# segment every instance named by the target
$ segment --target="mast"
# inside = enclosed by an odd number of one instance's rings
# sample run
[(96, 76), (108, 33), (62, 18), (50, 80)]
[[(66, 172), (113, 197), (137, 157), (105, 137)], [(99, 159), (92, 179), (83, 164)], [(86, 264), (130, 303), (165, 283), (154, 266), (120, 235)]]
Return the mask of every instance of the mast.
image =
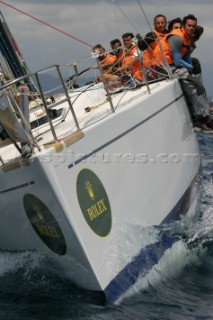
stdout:
[[(15, 79), (21, 77), (30, 73), (30, 71), (25, 61), (9, 28), (1, 12), (0, 13), (0, 62), (1, 74), (3, 73), (7, 79), (4, 80), (8, 80)], [(30, 90), (30, 91), (37, 92), (35, 85), (31, 78), (31, 83), (27, 84)], [(0, 81), (3, 82), (2, 75)]]

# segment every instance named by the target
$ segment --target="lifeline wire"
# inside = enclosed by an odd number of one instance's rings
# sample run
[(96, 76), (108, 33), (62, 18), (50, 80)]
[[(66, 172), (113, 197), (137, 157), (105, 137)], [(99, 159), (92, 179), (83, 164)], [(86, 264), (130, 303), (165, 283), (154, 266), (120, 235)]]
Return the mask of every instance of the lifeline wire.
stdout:
[(68, 36), (79, 42), (80, 42), (92, 48), (93, 46), (74, 36), (64, 31), (49, 24), (44, 21), (41, 20), (37, 18), (36, 17), (29, 14), (28, 13), (21, 10), (5, 2), (0, 0), (0, 4), (1, 3), (21, 13), (41, 23), (51, 28)]

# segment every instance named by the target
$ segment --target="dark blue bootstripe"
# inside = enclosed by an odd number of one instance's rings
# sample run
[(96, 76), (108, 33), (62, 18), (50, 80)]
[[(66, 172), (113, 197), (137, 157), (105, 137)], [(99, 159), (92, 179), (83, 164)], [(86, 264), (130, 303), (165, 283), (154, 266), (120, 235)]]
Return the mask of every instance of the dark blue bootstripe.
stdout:
[[(164, 234), (160, 235), (159, 234), (160, 240), (153, 244), (148, 245), (142, 249), (138, 255), (134, 257), (130, 263), (113, 279), (105, 289), (104, 292), (107, 300), (111, 302), (115, 301), (124, 293), (135, 283), (139, 276), (145, 276), (159, 260), (163, 255), (166, 250), (171, 247), (176, 242), (181, 238), (178, 236), (170, 237)], [(199, 172), (178, 202), (163, 221), (162, 221), (160, 225), (173, 221), (179, 220), (181, 215), (186, 214), (192, 203), (194, 199), (190, 196), (194, 186), (199, 178)]]

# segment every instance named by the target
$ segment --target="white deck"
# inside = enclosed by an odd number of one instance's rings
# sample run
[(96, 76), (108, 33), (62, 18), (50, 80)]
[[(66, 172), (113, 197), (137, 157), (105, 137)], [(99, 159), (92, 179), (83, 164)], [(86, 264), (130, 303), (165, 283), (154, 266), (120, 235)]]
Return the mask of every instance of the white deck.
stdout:
[[(110, 104), (107, 99), (106, 93), (103, 88), (103, 85), (95, 85), (85, 92), (85, 86), (71, 93), (70, 92), (71, 101), (73, 104), (73, 108), (75, 113), (81, 130), (85, 129), (85, 128), (94, 124), (108, 116), (113, 114)], [(141, 87), (133, 90), (122, 91), (117, 93), (111, 94), (112, 102), (116, 113), (122, 111), (122, 109), (137, 101), (139, 98), (142, 105), (149, 94), (145, 85)], [(67, 102), (63, 102), (55, 108), (58, 109), (63, 108), (62, 115), (52, 122), (59, 142), (60, 141), (77, 131), (77, 129)], [(47, 123), (39, 126), (32, 130), (33, 136), (34, 136), (39, 147), (54, 142), (54, 140), (49, 123)], [(6, 146), (3, 145), (10, 143), (9, 138), (5, 142), (1, 142), (0, 149), (0, 155), (5, 162), (20, 156), (20, 154), (12, 143)], [(45, 116), (45, 111), (43, 107), (38, 106), (30, 109), (30, 122), (37, 120)], [(169, 81), (165, 80), (150, 85), (151, 94), (152, 94), (169, 84)], [(59, 103), (65, 99), (65, 95), (56, 95), (56, 102)], [(33, 154), (35, 156), (38, 150), (35, 146)], [(86, 112), (85, 108), (90, 108), (92, 111)], [(141, 109), (142, 113), (148, 111)]]

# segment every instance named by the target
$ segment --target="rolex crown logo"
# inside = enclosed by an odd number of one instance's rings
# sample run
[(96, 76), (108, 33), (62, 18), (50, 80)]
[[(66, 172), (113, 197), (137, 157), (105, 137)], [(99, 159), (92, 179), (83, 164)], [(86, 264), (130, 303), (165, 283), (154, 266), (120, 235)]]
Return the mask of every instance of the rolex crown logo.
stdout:
[(34, 211), (35, 210), (37, 215), (39, 219), (39, 220), (43, 221), (44, 219), (42, 214), (38, 206), (35, 205), (34, 207)]
[(93, 191), (91, 183), (88, 181), (86, 181), (85, 186), (89, 195), (92, 201), (93, 200), (95, 199), (94, 191)]

